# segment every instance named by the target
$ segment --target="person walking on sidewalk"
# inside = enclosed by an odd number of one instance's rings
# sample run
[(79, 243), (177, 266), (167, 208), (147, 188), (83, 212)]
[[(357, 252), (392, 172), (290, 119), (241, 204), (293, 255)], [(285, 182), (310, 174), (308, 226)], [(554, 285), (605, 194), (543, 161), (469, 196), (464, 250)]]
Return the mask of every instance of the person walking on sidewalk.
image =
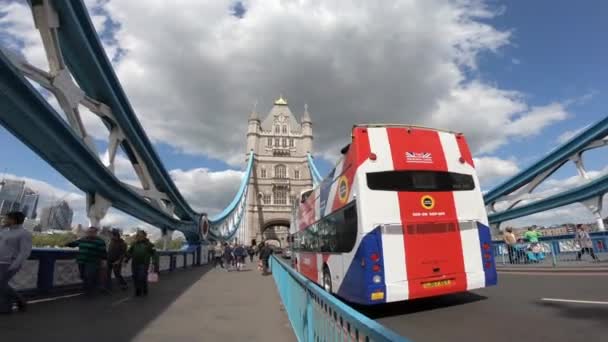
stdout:
[(9, 285), (9, 281), (20, 269), (30, 255), (32, 247), (32, 235), (22, 227), (25, 217), (24, 213), (15, 211), (7, 213), (3, 220), (0, 229), (0, 314), (11, 314), (15, 302), (20, 311), (24, 311), (26, 307), (26, 301)]
[(130, 246), (125, 259), (125, 263), (128, 263), (131, 259), (132, 275), (135, 291), (135, 296), (146, 296), (148, 293), (148, 274), (150, 266), (152, 262), (156, 272), (158, 272), (158, 263), (156, 251), (154, 246), (148, 239), (145, 231), (141, 230), (137, 232), (135, 242)]
[(92, 226), (88, 228), (85, 237), (66, 244), (67, 247), (78, 247), (79, 251), (76, 257), (76, 261), (78, 265), (80, 276), (83, 282), (83, 289), (86, 295), (92, 296), (99, 287), (99, 282), (102, 270), (107, 259), (106, 242), (97, 235), (98, 229)]
[(575, 242), (580, 246), (580, 250), (577, 254), (577, 261), (580, 261), (583, 253), (587, 252), (591, 256), (594, 261), (598, 261), (598, 259), (594, 252), (593, 247), (593, 243), (589, 234), (580, 223), (577, 226), (577, 231), (575, 235)]
[(262, 274), (265, 275), (269, 274), (269, 259), (272, 254), (273, 254), (273, 250), (271, 247), (269, 242), (265, 242), (259, 253), (259, 259), (262, 263), (263, 271), (262, 269)]
[(517, 242), (516, 238), (512, 231), (512, 228), (508, 227), (505, 232), (503, 238), (504, 241), (507, 248), (508, 253), (509, 263), (512, 264), (516, 263), (518, 258), (517, 257), (515, 249), (515, 246)]
[(117, 280), (122, 290), (126, 290), (128, 288), (127, 283), (121, 274), (123, 263), (127, 250), (127, 246), (125, 242), (122, 238), (119, 230), (113, 229), (111, 234), (112, 234), (111, 240), (108, 247), (108, 263), (106, 279), (108, 292), (112, 290), (112, 272)]

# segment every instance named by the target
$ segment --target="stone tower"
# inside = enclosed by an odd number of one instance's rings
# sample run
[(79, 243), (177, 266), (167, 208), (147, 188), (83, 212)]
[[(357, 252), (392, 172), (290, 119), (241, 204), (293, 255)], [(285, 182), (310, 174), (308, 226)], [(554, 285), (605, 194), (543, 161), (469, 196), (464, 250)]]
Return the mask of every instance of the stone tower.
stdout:
[[(249, 181), (249, 189), (247, 203), (247, 236), (259, 242), (265, 239), (273, 239), (285, 247), (286, 244), (292, 206), (301, 192), (312, 187), (312, 180), (307, 161), (307, 153), (312, 151), (312, 142), (313, 138), (311, 118), (306, 105), (299, 123), (291, 111), (286, 100), (280, 97), (265, 118), (261, 120), (255, 108), (249, 116), (247, 136), (247, 151), (254, 151), (254, 163), (251, 177)], [(251, 241), (242, 241), (247, 244)]]

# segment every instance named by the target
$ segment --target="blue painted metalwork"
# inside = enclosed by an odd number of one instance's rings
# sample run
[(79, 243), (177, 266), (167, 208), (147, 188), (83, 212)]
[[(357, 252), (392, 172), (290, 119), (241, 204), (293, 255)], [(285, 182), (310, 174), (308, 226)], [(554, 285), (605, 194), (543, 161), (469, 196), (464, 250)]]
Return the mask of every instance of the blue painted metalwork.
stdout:
[[(55, 265), (57, 260), (75, 260), (78, 251), (74, 249), (40, 248), (34, 248), (29, 259), (38, 261), (37, 278), (36, 288), (24, 289), (22, 292), (28, 296), (37, 297), (43, 297), (50, 294), (54, 294), (60, 292), (68, 292), (80, 289), (80, 284), (76, 283), (67, 285), (55, 286), (54, 281)], [(188, 267), (187, 259), (187, 255), (193, 255), (193, 263), (195, 251), (181, 251), (158, 251), (158, 256), (170, 256), (171, 260), (169, 267), (166, 271), (172, 271), (176, 268), (175, 257), (182, 254), (184, 258), (183, 268)]]
[[(198, 222), (199, 215), (187, 203), (173, 182), (144, 131), (135, 114), (106, 55), (101, 42), (93, 25), (84, 2), (80, 0), (74, 1), (53, 1), (61, 23), (58, 33), (59, 40), (66, 63), (79, 86), (91, 97), (108, 105), (126, 137), (138, 154), (144, 161), (157, 188), (168, 196), (175, 208), (175, 213), (181, 220)], [(127, 156), (133, 162), (137, 162), (129, 145), (123, 144), (123, 148)]]
[(517, 218), (559, 207), (597, 197), (608, 192), (608, 174), (586, 184), (553, 196), (524, 205), (510, 209), (507, 211), (491, 214), (488, 217), (490, 223), (498, 223)]
[(409, 341), (360, 313), (324, 291), (316, 284), (305, 278), (279, 259), (272, 256), (270, 262), (273, 276), (281, 298), (298, 341), (306, 342), (311, 341), (365, 341), (385, 342)]
[(594, 141), (602, 138), (608, 135), (608, 116), (582, 132), (563, 145), (554, 150), (544, 157), (506, 181), (489, 191), (484, 196), (484, 200), (487, 205), (527, 184), (540, 174), (549, 170), (554, 167), (560, 166), (568, 161), (568, 158), (578, 152), (583, 151), (585, 147)]
[(311, 174), (313, 181), (313, 186), (316, 186), (321, 183), (323, 179), (320, 174), (314, 163), (314, 161), (311, 154), (307, 152), (307, 158), (308, 164)]
[(112, 200), (113, 206), (153, 225), (181, 231), (190, 242), (199, 241), (198, 221), (180, 221), (159, 210), (126, 186), (111, 173), (74, 133), (67, 124), (11, 63), (0, 50), (0, 91), (2, 95), (0, 99), (0, 123), (8, 130), (76, 186), (86, 193), (99, 193), (103, 196)]

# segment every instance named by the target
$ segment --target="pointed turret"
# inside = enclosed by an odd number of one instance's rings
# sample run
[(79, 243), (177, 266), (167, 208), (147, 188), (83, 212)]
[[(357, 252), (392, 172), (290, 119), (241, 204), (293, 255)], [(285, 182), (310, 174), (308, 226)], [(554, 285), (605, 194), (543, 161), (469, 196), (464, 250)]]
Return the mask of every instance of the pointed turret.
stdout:
[(304, 149), (308, 152), (312, 152), (312, 142), (313, 138), (312, 131), (312, 121), (308, 110), (308, 106), (309, 105), (305, 104), (305, 109), (301, 119), (302, 126), (302, 130)]
[(260, 120), (256, 110), (257, 105), (257, 101), (256, 101), (252, 110), (249, 116), (248, 124), (247, 139), (247, 153), (252, 150), (255, 150), (257, 146), (260, 130)]

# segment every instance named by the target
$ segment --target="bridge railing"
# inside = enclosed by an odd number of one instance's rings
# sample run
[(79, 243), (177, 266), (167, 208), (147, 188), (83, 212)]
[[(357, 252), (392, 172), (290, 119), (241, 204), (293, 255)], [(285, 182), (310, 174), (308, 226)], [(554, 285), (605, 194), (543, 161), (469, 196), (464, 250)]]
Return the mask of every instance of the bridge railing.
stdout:
[[(22, 268), (13, 278), (10, 284), (16, 289), (29, 297), (42, 297), (60, 293), (66, 293), (80, 288), (81, 281), (76, 261), (77, 249), (39, 248), (35, 248)], [(193, 248), (184, 250), (158, 251), (159, 259), (159, 268), (161, 272), (170, 272), (180, 268), (187, 268), (198, 264), (207, 262), (207, 255), (206, 248), (201, 250), (199, 259), (199, 249)], [(131, 276), (131, 265), (123, 265), (123, 274), (126, 278)]]
[(281, 298), (298, 341), (306, 342), (313, 341), (409, 341), (394, 332), (384, 327), (373, 320), (363, 315), (341, 301), (325, 292), (317, 285), (302, 276), (278, 258), (272, 257), (270, 263), (273, 276)]
[(608, 261), (608, 234), (605, 232), (591, 233), (591, 248), (583, 250), (581, 245), (576, 240), (573, 234), (555, 236), (541, 237), (537, 246), (526, 242), (516, 244), (513, 250), (509, 254), (509, 250), (504, 241), (494, 241), (494, 253), (496, 262), (500, 265), (523, 264), (535, 265), (570, 266), (575, 267), (580, 264), (578, 256), (579, 252), (583, 252), (580, 260), (594, 261), (589, 254), (592, 250), (598, 261)]

